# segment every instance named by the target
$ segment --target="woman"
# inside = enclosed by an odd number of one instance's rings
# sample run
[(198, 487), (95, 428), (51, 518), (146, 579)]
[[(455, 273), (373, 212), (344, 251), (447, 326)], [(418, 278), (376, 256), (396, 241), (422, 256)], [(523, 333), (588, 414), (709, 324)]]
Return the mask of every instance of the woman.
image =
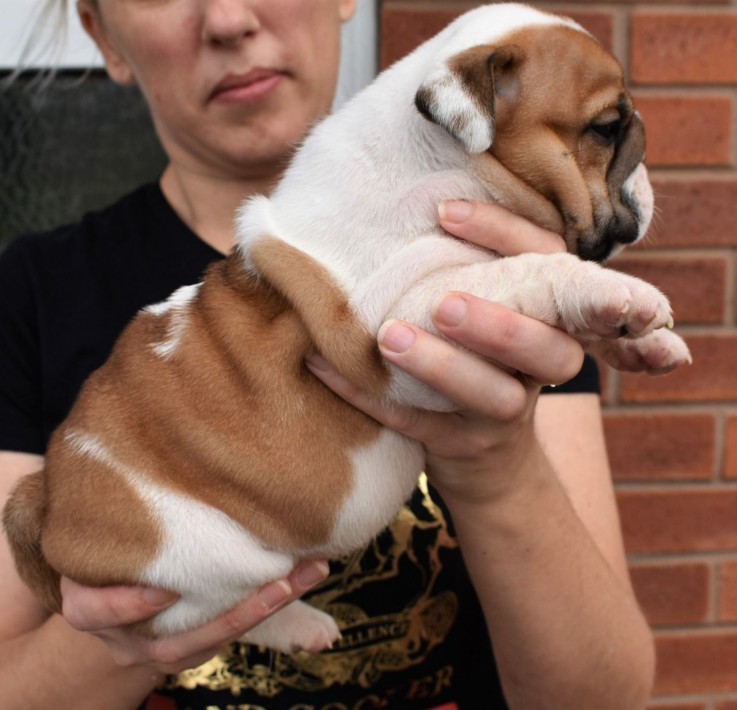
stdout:
[[(646, 704), (653, 673), (653, 642), (630, 588), (601, 429), (599, 405), (590, 369), (572, 381), (575, 393), (539, 396), (540, 384), (564, 384), (580, 370), (583, 355), (578, 344), (562, 332), (465, 294), (449, 294), (434, 314), (439, 329), (471, 351), (460, 350), (413, 327), (396, 322), (379, 343), (385, 357), (454, 399), (463, 409), (457, 414), (439, 414), (384, 407), (330, 371), (317, 355), (310, 369), (337, 393), (382, 422), (425, 444), (428, 480), (387, 533), (362, 555), (334, 562), (330, 579), (324, 562), (306, 563), (212, 623), (180, 636), (151, 643), (128, 633), (125, 625), (156, 613), (174, 600), (164, 589), (86, 589), (63, 579), (64, 616), (48, 616), (16, 576), (6, 547), (2, 549), (0, 632), (4, 707), (136, 708), (159, 685), (183, 707), (321, 708), (326, 707), (463, 708), (639, 708)], [(169, 162), (158, 184), (145, 186), (102, 213), (40, 238), (17, 239), (0, 262), (0, 327), (5, 347), (0, 364), (0, 478), (5, 496), (18, 478), (39, 468), (48, 434), (67, 411), (83, 378), (103, 360), (118, 332), (137, 309), (198, 278), (204, 266), (232, 248), (232, 215), (244, 196), (273, 187), (294, 147), (312, 124), (330, 109), (337, 71), (340, 25), (354, 12), (354, 0), (78, 0), (80, 20), (102, 52), (110, 76), (118, 82), (139, 84)], [(319, 583), (311, 599), (343, 613), (344, 639), (332, 652), (297, 658), (274, 657), (232, 642), (269, 613)], [(506, 254), (562, 249), (562, 242), (494, 206), (450, 202), (440, 206), (440, 222), (449, 232)]]

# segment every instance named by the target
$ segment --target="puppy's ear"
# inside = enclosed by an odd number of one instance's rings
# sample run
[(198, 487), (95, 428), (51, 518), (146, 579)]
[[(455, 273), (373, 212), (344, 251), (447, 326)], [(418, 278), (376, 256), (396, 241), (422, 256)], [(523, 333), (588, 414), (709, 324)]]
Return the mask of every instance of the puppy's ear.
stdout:
[(507, 95), (517, 91), (514, 75), (522, 57), (519, 48), (511, 46), (500, 48), (489, 46), (477, 46), (453, 56), (430, 74), (417, 91), (415, 98), (415, 104), (419, 112), (429, 120), (444, 128), (461, 143), (469, 153), (482, 153), (491, 147), (496, 129), (495, 104), (501, 92)]

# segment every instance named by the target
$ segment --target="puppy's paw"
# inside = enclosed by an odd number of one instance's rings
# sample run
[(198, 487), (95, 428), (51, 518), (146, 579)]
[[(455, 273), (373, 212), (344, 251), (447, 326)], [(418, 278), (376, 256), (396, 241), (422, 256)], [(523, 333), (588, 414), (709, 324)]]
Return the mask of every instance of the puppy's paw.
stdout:
[(655, 330), (673, 325), (671, 308), (667, 298), (656, 288), (640, 279), (592, 264), (582, 262), (583, 268), (575, 287), (559, 295), (557, 300), (562, 324), (571, 333), (586, 339), (590, 337), (615, 338), (625, 335), (640, 337)]
[(670, 330), (662, 328), (651, 332), (639, 338), (631, 339), (627, 338), (598, 340), (587, 349), (591, 352), (600, 356), (606, 363), (619, 370), (634, 372), (645, 372), (651, 375), (664, 375), (684, 364), (692, 364), (692, 358), (688, 347), (681, 337)]
[(305, 651), (315, 653), (330, 648), (341, 636), (338, 626), (331, 616), (299, 600), (293, 602), (259, 624), (248, 632), (242, 639), (246, 642), (268, 647), (289, 654)]

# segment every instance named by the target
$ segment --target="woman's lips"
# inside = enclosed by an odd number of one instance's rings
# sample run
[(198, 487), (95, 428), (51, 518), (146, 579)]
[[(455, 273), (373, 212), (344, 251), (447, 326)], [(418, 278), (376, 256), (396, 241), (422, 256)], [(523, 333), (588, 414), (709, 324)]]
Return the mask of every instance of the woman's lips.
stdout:
[(285, 76), (282, 72), (271, 70), (255, 70), (243, 75), (228, 75), (216, 86), (211, 95), (210, 100), (221, 103), (249, 103), (258, 101), (270, 94), (282, 80)]

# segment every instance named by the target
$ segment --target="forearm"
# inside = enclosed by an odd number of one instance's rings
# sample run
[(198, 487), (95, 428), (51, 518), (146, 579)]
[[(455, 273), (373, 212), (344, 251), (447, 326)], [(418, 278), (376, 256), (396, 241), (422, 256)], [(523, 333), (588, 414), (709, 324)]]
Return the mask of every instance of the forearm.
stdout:
[(471, 578), (478, 592), (494, 647), (499, 670), (510, 707), (531, 710), (539, 708), (595, 707), (599, 710), (633, 710), (645, 706), (651, 687), (654, 660), (651, 635), (627, 584), (614, 573), (577, 516), (549, 462), (537, 447), (525, 457), (524, 470), (514, 473), (518, 483), (498, 499), (473, 501), (446, 496)]
[(74, 631), (60, 616), (52, 616), (39, 627), (23, 635), (0, 643), (0, 684), (3, 688), (3, 707), (9, 710), (45, 710), (52, 707), (69, 707), (78, 710), (131, 710), (138, 707), (151, 690), (162, 680), (163, 676), (148, 668), (121, 668), (114, 663), (102, 642), (89, 634)]

